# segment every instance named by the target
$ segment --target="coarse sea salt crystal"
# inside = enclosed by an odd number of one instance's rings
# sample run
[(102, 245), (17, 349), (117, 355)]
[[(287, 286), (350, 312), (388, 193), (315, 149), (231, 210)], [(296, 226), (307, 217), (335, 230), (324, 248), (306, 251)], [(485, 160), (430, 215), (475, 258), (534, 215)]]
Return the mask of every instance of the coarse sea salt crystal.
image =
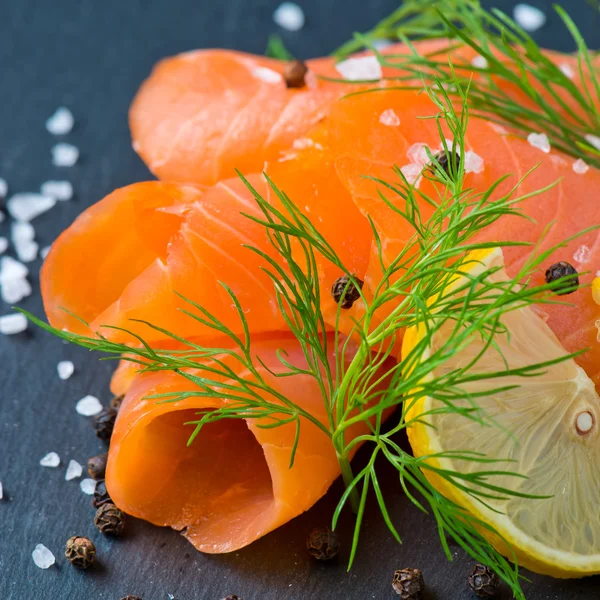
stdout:
[(0, 333), (6, 335), (12, 335), (20, 333), (27, 329), (28, 322), (26, 317), (20, 313), (14, 313), (16, 314), (11, 314), (0, 317)]
[(574, 79), (575, 77), (575, 72), (571, 66), (567, 63), (560, 63), (559, 68), (564, 75), (570, 79)]
[(422, 165), (412, 163), (401, 167), (401, 171), (409, 184), (414, 186), (414, 187), (418, 188), (420, 183), (422, 171), (423, 169)]
[(399, 117), (394, 110), (390, 108), (383, 111), (381, 114), (379, 119), (380, 123), (386, 126), (399, 126), (401, 122)]
[(268, 83), (275, 84), (279, 83), (283, 81), (282, 76), (277, 72), (269, 68), (265, 67), (258, 67), (253, 70), (253, 75), (258, 79), (264, 82)]
[(536, 148), (540, 150), (545, 153), (549, 153), (551, 149), (550, 142), (546, 134), (542, 133), (533, 133), (533, 132), (528, 135), (527, 140), (531, 146)]
[(3, 254), (8, 248), (9, 243), (7, 238), (5, 237), (0, 237), (0, 254)]
[(370, 80), (379, 80), (382, 76), (381, 66), (378, 61), (377, 57), (373, 56), (363, 56), (365, 57), (350, 58), (341, 62), (336, 65), (336, 70), (341, 74), (343, 78), (350, 81)]
[(60, 361), (57, 366), (57, 370), (60, 380), (66, 380), (70, 378), (74, 372), (74, 364), (70, 361)]
[(488, 67), (488, 62), (486, 58), (480, 55), (478, 55), (472, 59), (471, 63), (475, 68), (484, 69)]
[(572, 168), (575, 173), (580, 174), (585, 174), (589, 169), (589, 167), (585, 161), (581, 159), (577, 159), (577, 160), (573, 162)]
[(27, 267), (18, 261), (9, 256), (4, 256), (0, 261), (0, 284), (19, 278), (25, 277), (30, 273)]
[(73, 189), (72, 184), (68, 181), (47, 181), (41, 185), (41, 194), (47, 196), (52, 197), (60, 201), (66, 201), (71, 199), (73, 195)]
[(27, 222), (15, 222), (12, 226), (12, 238), (15, 249), (20, 260), (24, 262), (29, 262), (33, 260), (37, 257), (39, 246), (34, 240), (35, 231), (32, 225)]
[(407, 157), (412, 164), (423, 166), (429, 163), (429, 157), (427, 151), (428, 147), (427, 144), (421, 143), (414, 143), (407, 151)]
[(7, 202), (7, 207), (8, 211), (13, 218), (19, 221), (29, 221), (33, 219), (52, 208), (56, 203), (56, 199), (52, 197), (34, 193), (19, 193), (12, 196)]
[(52, 153), (52, 162), (55, 166), (62, 167), (71, 167), (76, 163), (79, 157), (79, 151), (77, 147), (71, 144), (65, 143), (59, 143), (54, 146), (51, 151)]
[(581, 245), (578, 249), (573, 256), (573, 260), (581, 264), (586, 263), (590, 260), (591, 253), (591, 249), (586, 245)]
[(545, 25), (547, 19), (545, 13), (536, 7), (524, 3), (520, 3), (515, 6), (513, 10), (513, 15), (514, 19), (525, 31), (532, 32), (536, 31)]
[(7, 194), (8, 190), (8, 186), (7, 182), (3, 179), (0, 178), (0, 198), (4, 198)]
[(284, 2), (273, 12), (273, 19), (276, 24), (285, 29), (291, 31), (299, 31), (305, 25), (305, 16), (303, 10), (298, 4), (291, 2)]
[(83, 416), (95, 416), (101, 412), (103, 408), (99, 400), (95, 397), (91, 395), (88, 395), (78, 401), (75, 408), (77, 413)]
[(42, 544), (37, 544), (35, 548), (32, 553), (32, 558), (36, 566), (42, 569), (47, 569), (56, 563), (55, 558), (53, 554), (47, 547)]
[(65, 476), (65, 480), (68, 481), (72, 480), (81, 476), (83, 472), (83, 468), (81, 464), (74, 460), (70, 460), (66, 472)]
[[(12, 305), (19, 302), (24, 298), (30, 296), (32, 293), (32, 289), (31, 285), (26, 278), (19, 278), (7, 281), (2, 284), (1, 291), (2, 298), (5, 303)], [(18, 326), (18, 323), (11, 326)]]
[(80, 483), (80, 488), (83, 493), (88, 495), (92, 495), (94, 494), (97, 482), (94, 480), (89, 478), (85, 478)]
[(586, 134), (584, 137), (587, 142), (596, 149), (600, 151), (600, 136), (595, 135), (591, 134)]
[(46, 124), (46, 128), (52, 135), (64, 135), (68, 133), (72, 130), (74, 123), (74, 118), (70, 110), (65, 107), (59, 107), (52, 116), (47, 119)]
[(44, 467), (48, 467), (53, 468), (58, 467), (60, 463), (60, 459), (59, 455), (55, 452), (50, 452), (41, 459), (39, 464)]
[(473, 151), (466, 151), (465, 156), (464, 165), (465, 173), (473, 173), (478, 174), (484, 171), (484, 162), (482, 158)]

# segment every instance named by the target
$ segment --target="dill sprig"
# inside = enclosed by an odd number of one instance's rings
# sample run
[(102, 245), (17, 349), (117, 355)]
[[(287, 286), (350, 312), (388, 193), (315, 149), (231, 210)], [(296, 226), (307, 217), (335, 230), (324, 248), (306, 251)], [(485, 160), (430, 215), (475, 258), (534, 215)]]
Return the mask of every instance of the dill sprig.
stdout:
[[(464, 86), (471, 81), (469, 104), (473, 116), (480, 116), (512, 129), (524, 137), (531, 132), (545, 133), (555, 148), (574, 157), (584, 159), (593, 166), (600, 167), (600, 152), (596, 140), (600, 130), (600, 63), (588, 48), (579, 30), (566, 11), (559, 6), (554, 8), (577, 46), (577, 71), (583, 83), (577, 84), (563, 65), (556, 64), (516, 22), (498, 9), (485, 10), (478, 0), (406, 0), (401, 7), (367, 33), (358, 35), (335, 53), (339, 58), (365, 47), (374, 51), (383, 67), (402, 69), (403, 74), (392, 78), (407, 88), (414, 88), (414, 80), (430, 83), (439, 80), (452, 92), (455, 78)], [(405, 42), (411, 50), (407, 55), (382, 54), (371, 44), (381, 37)], [(468, 46), (484, 59), (485, 63), (474, 66), (452, 55), (458, 44)], [(446, 40), (447, 44), (431, 53), (422, 53), (410, 40)], [(514, 89), (520, 94), (519, 100), (515, 99)]]
[[(511, 388), (495, 383), (503, 376), (531, 377), (541, 373), (549, 363), (491, 373), (473, 373), (472, 368), (482, 354), (465, 367), (437, 376), (438, 368), (477, 337), (485, 341), (484, 348), (493, 345), (495, 336), (505, 333), (501, 317), (508, 312), (540, 302), (557, 302), (548, 293), (562, 285), (560, 280), (544, 286), (531, 286), (528, 278), (554, 249), (532, 254), (518, 274), (509, 280), (495, 280), (496, 267), (485, 268), (473, 276), (473, 252), (498, 246), (529, 245), (510, 241), (491, 243), (472, 241), (476, 234), (508, 214), (524, 218), (518, 203), (549, 188), (518, 196), (519, 184), (500, 198), (495, 197), (504, 177), (485, 191), (479, 193), (464, 187), (464, 161), (452, 162), (451, 157), (464, 152), (469, 115), (467, 90), (454, 80), (461, 99), (459, 110), (440, 80), (426, 89), (439, 110), (436, 117), (439, 134), (451, 167), (445, 170), (431, 153), (431, 168), (423, 172), (434, 184), (435, 196), (418, 194), (396, 167), (394, 181), (373, 180), (381, 199), (389, 208), (391, 217), (404, 220), (413, 233), (403, 250), (387, 263), (378, 233), (372, 226), (383, 276), (369, 298), (361, 291), (365, 310), (346, 339), (335, 327), (336, 366), (330, 367), (328, 334), (331, 330), (321, 311), (321, 292), (316, 257), (325, 258), (355, 283), (353, 276), (317, 228), (273, 181), (268, 181), (279, 202), (270, 203), (247, 183), (263, 216), (246, 216), (265, 227), (277, 258), (250, 246), (273, 283), (279, 309), (302, 350), (307, 365), (300, 369), (279, 353), (283, 371), (271, 374), (279, 377), (310, 376), (318, 383), (328, 417), (325, 424), (277, 391), (261, 374), (262, 364), (252, 351), (252, 337), (243, 308), (232, 289), (222, 283), (239, 315), (239, 328), (232, 329), (202, 306), (188, 299), (185, 314), (207, 326), (224, 341), (220, 347), (205, 347), (149, 322), (145, 325), (180, 343), (179, 351), (152, 346), (133, 333), (133, 345), (114, 343), (100, 333), (90, 337), (56, 329), (22, 310), (38, 326), (69, 342), (106, 354), (108, 359), (124, 358), (137, 364), (142, 372), (171, 370), (190, 380), (190, 391), (151, 396), (158, 402), (170, 402), (189, 397), (203, 397), (227, 400), (221, 408), (199, 412), (189, 444), (199, 435), (205, 424), (225, 419), (254, 419), (264, 428), (294, 423), (297, 434), (289, 457), (292, 466), (304, 419), (314, 424), (329, 437), (335, 449), (346, 488), (333, 517), (334, 527), (348, 502), (357, 513), (349, 568), (355, 558), (370, 490), (388, 527), (398, 542), (401, 537), (390, 515), (378, 480), (379, 461), (386, 460), (396, 469), (401, 487), (416, 507), (434, 515), (443, 549), (451, 561), (448, 538), (455, 540), (474, 559), (493, 568), (510, 587), (515, 597), (523, 599), (518, 568), (494, 549), (482, 532), (499, 533), (435, 489), (426, 475), (433, 474), (481, 503), (512, 496), (533, 497), (494, 483), (500, 475), (518, 480), (523, 476), (509, 469), (491, 470), (491, 466), (508, 461), (471, 452), (446, 452), (417, 459), (397, 444), (395, 435), (428, 415), (422, 414), (407, 420), (407, 412), (425, 395), (440, 401), (435, 414), (456, 413), (478, 425), (496, 425), (478, 406), (478, 394), (465, 392), (464, 386), (474, 381), (489, 381), (488, 394)], [(391, 361), (398, 332), (413, 326), (424, 327), (424, 335), (402, 362)], [(469, 474), (435, 467), (428, 459), (444, 457), (475, 462), (482, 468)], [(360, 443), (370, 451), (366, 465), (355, 474), (349, 459)], [(435, 333), (450, 323), (452, 327), (442, 346), (434, 352), (428, 351)], [(349, 428), (361, 423), (367, 432), (355, 438), (347, 435)], [(420, 209), (425, 203), (434, 208), (433, 215), (426, 220)], [(350, 339), (358, 345), (354, 355), (349, 355)], [(385, 417), (402, 405), (386, 427)], [(448, 146), (445, 129), (453, 135), (452, 147)], [(385, 376), (387, 384), (383, 390), (380, 385)]]

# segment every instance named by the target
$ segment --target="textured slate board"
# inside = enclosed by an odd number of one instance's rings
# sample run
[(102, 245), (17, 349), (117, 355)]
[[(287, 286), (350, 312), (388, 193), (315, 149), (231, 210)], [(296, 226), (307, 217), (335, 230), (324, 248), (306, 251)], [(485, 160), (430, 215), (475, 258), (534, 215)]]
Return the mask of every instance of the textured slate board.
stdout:
[[(328, 522), (341, 489), (339, 484), (308, 513), (242, 551), (226, 556), (201, 556), (177, 533), (131, 519), (125, 536), (116, 542), (102, 537), (93, 526), (90, 499), (81, 493), (77, 482), (64, 482), (65, 465), (71, 457), (82, 463), (103, 448), (91, 432), (90, 422), (74, 413), (74, 402), (89, 392), (108, 402), (107, 384), (112, 366), (37, 331), (0, 341), (0, 477), (5, 489), (5, 499), (0, 502), (0, 597), (4, 600), (116, 600), (130, 592), (149, 600), (166, 600), (169, 592), (180, 600), (217, 599), (236, 592), (246, 600), (341, 598), (362, 599), (393, 597), (389, 582), (394, 569), (412, 565), (424, 570), (431, 600), (462, 600), (470, 597), (463, 582), (471, 563), (457, 547), (452, 565), (442, 555), (431, 520), (414, 508), (397, 490), (391, 473), (382, 473), (394, 517), (399, 523), (405, 544), (396, 545), (370, 502), (357, 564), (350, 574), (345, 572), (344, 559), (333, 565), (317, 565), (307, 558), (303, 549), (305, 537), (312, 527)], [(276, 0), (174, 0), (168, 1), (116, 0), (2, 0), (0, 6), (0, 177), (6, 178), (12, 191), (36, 190), (46, 179), (66, 177), (73, 182), (77, 196), (34, 221), (41, 246), (49, 244), (84, 208), (118, 187), (150, 176), (131, 149), (126, 120), (129, 102), (156, 59), (196, 47), (222, 46), (262, 53), (269, 33), (276, 30), (271, 18)], [(396, 7), (394, 1), (305, 0), (307, 24), (302, 32), (282, 34), (288, 46), (300, 56), (321, 55), (345, 40), (354, 30), (363, 30)], [(44, 119), (63, 103), (72, 108), (77, 120), (76, 129), (66, 138), (81, 148), (81, 161), (70, 170), (52, 168), (49, 151), (55, 141), (43, 128)], [(599, 579), (566, 582), (535, 576), (524, 586), (531, 600), (590, 600), (598, 598)], [(89, 535), (97, 545), (101, 564), (90, 573), (81, 573), (69, 566), (62, 556), (65, 540), (73, 534)], [(600, 14), (582, 0), (567, 2), (592, 47), (600, 47)], [(574, 49), (552, 15), (546, 27), (535, 36), (545, 45), (565, 50)], [(39, 541), (51, 548), (58, 558), (58, 565), (44, 572), (34, 566), (30, 553)], [(56, 362), (72, 358), (78, 370), (71, 380), (62, 383), (56, 375)], [(42, 469), (37, 461), (50, 450), (58, 452), (63, 462), (58, 469)], [(39, 315), (43, 311), (38, 293), (22, 304)], [(39, 260), (31, 265), (33, 287), (38, 285)], [(349, 543), (350, 521), (347, 517), (341, 529), (344, 540)], [(498, 6), (509, 10), (512, 2), (496, 2)], [(8, 235), (8, 225), (2, 224), (0, 234)], [(551, 2), (535, 2), (548, 10)]]

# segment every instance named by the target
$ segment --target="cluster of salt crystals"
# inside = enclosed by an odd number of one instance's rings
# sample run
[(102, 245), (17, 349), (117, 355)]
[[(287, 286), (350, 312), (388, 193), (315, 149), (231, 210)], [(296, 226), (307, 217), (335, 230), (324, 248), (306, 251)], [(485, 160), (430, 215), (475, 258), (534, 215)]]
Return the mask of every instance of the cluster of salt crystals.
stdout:
[(52, 197), (60, 201), (69, 201), (73, 196), (73, 189), (72, 184), (68, 181), (47, 181), (41, 185), (41, 194), (45, 196)]
[[(29, 271), (25, 265), (9, 256), (3, 256), (0, 262), (0, 283), (2, 299), (8, 304), (14, 304), (31, 295), (32, 289), (30, 284), (27, 279)], [(6, 322), (5, 327), (18, 327), (20, 322), (13, 319)], [(5, 320), (9, 317), (14, 317), (17, 315), (6, 315)]]
[(365, 56), (346, 59), (336, 65), (336, 70), (341, 74), (343, 78), (349, 81), (369, 81), (380, 80), (382, 77), (382, 71), (381, 66), (376, 56)]
[(589, 262), (591, 255), (591, 250), (588, 246), (584, 244), (579, 247), (573, 256), (573, 260), (578, 263), (583, 264)]
[(583, 159), (578, 159), (573, 163), (572, 167), (573, 171), (578, 174), (584, 174), (589, 170), (589, 166), (587, 164)]
[(273, 12), (273, 19), (276, 24), (289, 31), (298, 31), (302, 29), (305, 23), (305, 16), (301, 7), (297, 4), (293, 2), (284, 2)]
[(537, 133), (533, 132), (528, 135), (527, 140), (529, 144), (533, 147), (538, 149), (545, 153), (550, 153), (551, 149), (550, 142), (547, 135), (543, 133)]
[(283, 80), (282, 76), (277, 72), (272, 69), (265, 67), (256, 67), (252, 72), (253, 76), (262, 81), (267, 83), (274, 84), (281, 83)]
[(379, 122), (385, 126), (396, 127), (400, 125), (401, 123), (400, 119), (396, 112), (391, 108), (384, 110), (381, 114), (379, 118)]
[(587, 142), (596, 149), (600, 151), (600, 136), (595, 135), (591, 134), (586, 134), (584, 137)]
[(66, 471), (65, 478), (66, 481), (70, 481), (77, 478), (81, 477), (83, 472), (83, 468), (81, 464), (74, 460), (70, 460)]
[(56, 199), (50, 196), (45, 196), (41, 194), (31, 193), (19, 193), (13, 195), (7, 202), (7, 208), (9, 213), (15, 220), (28, 222), (52, 208), (56, 203)]
[(12, 240), (19, 259), (24, 262), (31, 262), (38, 256), (39, 246), (35, 241), (35, 231), (32, 225), (28, 222), (23, 222), (17, 221), (12, 224)]
[(51, 151), (52, 153), (52, 162), (54, 166), (61, 167), (70, 167), (76, 164), (79, 157), (79, 151), (77, 147), (71, 144), (65, 143), (59, 143), (54, 146)]
[(95, 397), (91, 395), (88, 395), (78, 401), (75, 408), (77, 413), (83, 416), (94, 416), (98, 414), (102, 411), (103, 407), (99, 400)]
[(93, 495), (96, 489), (97, 481), (90, 478), (85, 478), (80, 483), (80, 488), (83, 493), (87, 495)]
[(70, 361), (60, 361), (57, 366), (57, 371), (60, 379), (65, 380), (69, 379), (74, 373), (74, 364)]
[(35, 548), (32, 553), (32, 558), (36, 566), (42, 569), (47, 569), (55, 564), (56, 560), (53, 554), (47, 547), (42, 544), (37, 544)]
[(60, 459), (59, 455), (55, 452), (49, 452), (40, 460), (39, 464), (44, 467), (48, 467), (53, 468), (58, 467), (60, 463)]
[(70, 133), (74, 125), (74, 118), (70, 110), (65, 107), (59, 107), (52, 116), (47, 119), (46, 124), (46, 130), (53, 135), (64, 135)]
[(520, 3), (513, 8), (513, 16), (516, 23), (522, 27), (525, 31), (532, 32), (536, 31), (542, 27), (543, 27), (546, 22), (547, 18), (544, 12), (537, 8), (528, 4)]

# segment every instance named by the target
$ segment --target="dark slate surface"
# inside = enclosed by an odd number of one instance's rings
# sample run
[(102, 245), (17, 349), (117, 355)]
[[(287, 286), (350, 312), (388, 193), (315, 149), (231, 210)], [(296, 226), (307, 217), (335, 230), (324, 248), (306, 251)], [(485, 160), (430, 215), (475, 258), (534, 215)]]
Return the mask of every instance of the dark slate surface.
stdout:
[[(307, 558), (302, 545), (311, 527), (328, 522), (341, 486), (337, 485), (313, 510), (244, 550), (227, 556), (202, 556), (175, 532), (131, 520), (124, 538), (112, 542), (95, 531), (89, 497), (82, 495), (77, 482), (64, 482), (65, 466), (72, 457), (81, 463), (101, 449), (88, 422), (73, 411), (76, 400), (91, 392), (107, 402), (110, 365), (37, 331), (0, 341), (0, 476), (6, 496), (0, 503), (0, 599), (5, 600), (116, 600), (131, 592), (150, 600), (166, 600), (172, 593), (178, 600), (217, 599), (234, 592), (248, 600), (340, 598), (365, 599), (394, 597), (390, 587), (391, 573), (397, 568), (412, 566), (424, 569), (430, 600), (461, 600), (469, 598), (464, 581), (471, 562), (457, 549), (454, 563), (448, 564), (440, 550), (431, 521), (407, 503), (388, 476), (387, 491), (405, 543), (397, 547), (371, 504), (356, 567), (347, 575), (343, 560), (334, 565), (316, 565)], [(68, 178), (73, 182), (77, 197), (35, 220), (40, 246), (48, 244), (85, 208), (115, 188), (150, 176), (131, 149), (126, 120), (129, 102), (154, 62), (162, 57), (196, 47), (224, 46), (262, 53), (269, 33), (277, 30), (270, 17), (277, 0), (1, 0), (0, 9), (0, 176), (8, 180), (11, 191), (32, 191), (49, 178)], [(302, 32), (282, 34), (288, 46), (300, 56), (325, 54), (356, 30), (363, 30), (396, 7), (394, 0), (304, 0), (308, 23)], [(44, 121), (58, 105), (71, 106), (78, 124), (67, 139), (81, 148), (81, 161), (72, 169), (53, 169), (49, 151), (55, 140), (44, 130)], [(599, 597), (599, 579), (566, 582), (535, 576), (524, 586), (531, 600), (591, 600)], [(97, 545), (100, 563), (92, 572), (82, 573), (71, 567), (62, 556), (65, 540), (73, 534), (89, 535)], [(600, 47), (600, 14), (582, 0), (570, 0), (567, 4), (593, 47)], [(535, 35), (545, 45), (565, 50), (574, 49), (552, 15), (546, 27)], [(57, 555), (58, 565), (44, 572), (33, 565), (30, 552), (41, 541)], [(71, 381), (59, 381), (55, 363), (66, 358), (74, 360), (77, 371)], [(42, 469), (37, 462), (47, 451), (56, 451), (63, 461), (59, 469)], [(21, 305), (41, 315), (42, 308), (38, 292)], [(32, 283), (37, 289), (39, 260), (31, 264)], [(497, 5), (508, 10), (513, 3), (498, 0)], [(549, 1), (531, 0), (549, 11)], [(340, 531), (348, 542), (348, 521)], [(8, 235), (7, 223), (0, 226), (0, 234)]]

